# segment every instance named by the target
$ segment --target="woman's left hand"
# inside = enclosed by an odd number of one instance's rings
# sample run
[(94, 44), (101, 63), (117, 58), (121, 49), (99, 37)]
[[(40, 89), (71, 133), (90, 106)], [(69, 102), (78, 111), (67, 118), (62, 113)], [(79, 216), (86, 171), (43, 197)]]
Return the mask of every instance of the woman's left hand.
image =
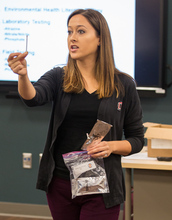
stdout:
[(96, 158), (100, 157), (103, 158), (107, 158), (112, 152), (112, 150), (109, 144), (107, 143), (109, 142), (103, 141), (101, 142), (96, 145), (89, 147), (88, 147), (87, 151), (88, 149), (88, 154), (92, 156), (90, 157)]

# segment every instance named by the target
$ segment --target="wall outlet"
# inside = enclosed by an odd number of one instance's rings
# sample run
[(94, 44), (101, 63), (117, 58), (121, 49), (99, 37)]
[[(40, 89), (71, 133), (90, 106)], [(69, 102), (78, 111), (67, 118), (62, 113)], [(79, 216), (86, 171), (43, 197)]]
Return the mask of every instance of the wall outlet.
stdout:
[(32, 168), (32, 153), (23, 153), (23, 168), (30, 169)]

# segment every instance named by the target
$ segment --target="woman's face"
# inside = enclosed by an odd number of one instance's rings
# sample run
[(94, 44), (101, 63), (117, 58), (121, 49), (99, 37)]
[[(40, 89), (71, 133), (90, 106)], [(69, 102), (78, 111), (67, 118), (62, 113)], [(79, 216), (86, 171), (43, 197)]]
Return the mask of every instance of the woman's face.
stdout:
[(99, 42), (100, 40), (96, 33), (95, 29), (92, 26), (85, 17), (79, 14), (74, 16), (69, 20), (68, 27), (68, 45), (69, 53), (72, 59), (83, 61), (95, 61), (97, 56), (97, 50), (100, 43)]

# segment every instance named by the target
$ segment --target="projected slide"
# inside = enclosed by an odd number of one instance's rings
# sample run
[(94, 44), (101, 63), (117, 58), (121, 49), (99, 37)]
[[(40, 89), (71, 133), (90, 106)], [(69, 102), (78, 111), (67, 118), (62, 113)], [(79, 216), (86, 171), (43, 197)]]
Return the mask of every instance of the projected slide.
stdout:
[(7, 59), (10, 53), (15, 52), (24, 52), (26, 49), (26, 35), (28, 35), (28, 50), (29, 54), (27, 58), (29, 77), (31, 81), (35, 81), (48, 70), (56, 66), (62, 66), (66, 64), (68, 55), (67, 42), (67, 19), (70, 13), (76, 9), (81, 8), (91, 8), (99, 10), (105, 17), (109, 25), (112, 37), (115, 62), (116, 66), (122, 71), (126, 72), (133, 76), (134, 72), (134, 53), (135, 19), (135, 0), (108, 0), (104, 1), (90, 0), (85, 1), (73, 0), (72, 2), (69, 0), (58, 1), (54, 0), (28, 0), (30, 1), (22, 0), (1, 0), (0, 9), (0, 80), (8, 81), (9, 80), (17, 81), (17, 75), (13, 74), (7, 63)]

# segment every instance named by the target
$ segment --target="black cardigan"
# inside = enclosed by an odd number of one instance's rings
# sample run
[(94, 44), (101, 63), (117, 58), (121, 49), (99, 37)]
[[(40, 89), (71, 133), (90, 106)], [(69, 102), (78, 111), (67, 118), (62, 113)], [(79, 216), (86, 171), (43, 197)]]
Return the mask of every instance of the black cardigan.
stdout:
[[(140, 102), (134, 81), (124, 74), (120, 74), (119, 77), (125, 88), (125, 97), (120, 96), (116, 99), (116, 91), (111, 97), (101, 99), (97, 118), (113, 125), (110, 131), (103, 140), (107, 141), (116, 140), (121, 140), (124, 132), (125, 139), (131, 143), (132, 149), (131, 154), (139, 152), (142, 148), (144, 143), (144, 132), (142, 122), (142, 111)], [(71, 93), (65, 93), (62, 88), (64, 70), (58, 67), (49, 71), (40, 78), (34, 85), (36, 92), (36, 96), (31, 100), (23, 100), (29, 107), (41, 105), (53, 101), (52, 113), (46, 142), (42, 158), (40, 165), (37, 183), (37, 188), (47, 192), (49, 183), (50, 183), (53, 176), (53, 172), (55, 167), (55, 163), (53, 157), (54, 144), (57, 135), (58, 129), (64, 118), (70, 102), (71, 97)], [(111, 154), (110, 156), (104, 159), (105, 167), (107, 175), (110, 191), (108, 194), (103, 194), (104, 201), (107, 208), (123, 203), (125, 199), (125, 189), (123, 173), (121, 165), (121, 155)]]

